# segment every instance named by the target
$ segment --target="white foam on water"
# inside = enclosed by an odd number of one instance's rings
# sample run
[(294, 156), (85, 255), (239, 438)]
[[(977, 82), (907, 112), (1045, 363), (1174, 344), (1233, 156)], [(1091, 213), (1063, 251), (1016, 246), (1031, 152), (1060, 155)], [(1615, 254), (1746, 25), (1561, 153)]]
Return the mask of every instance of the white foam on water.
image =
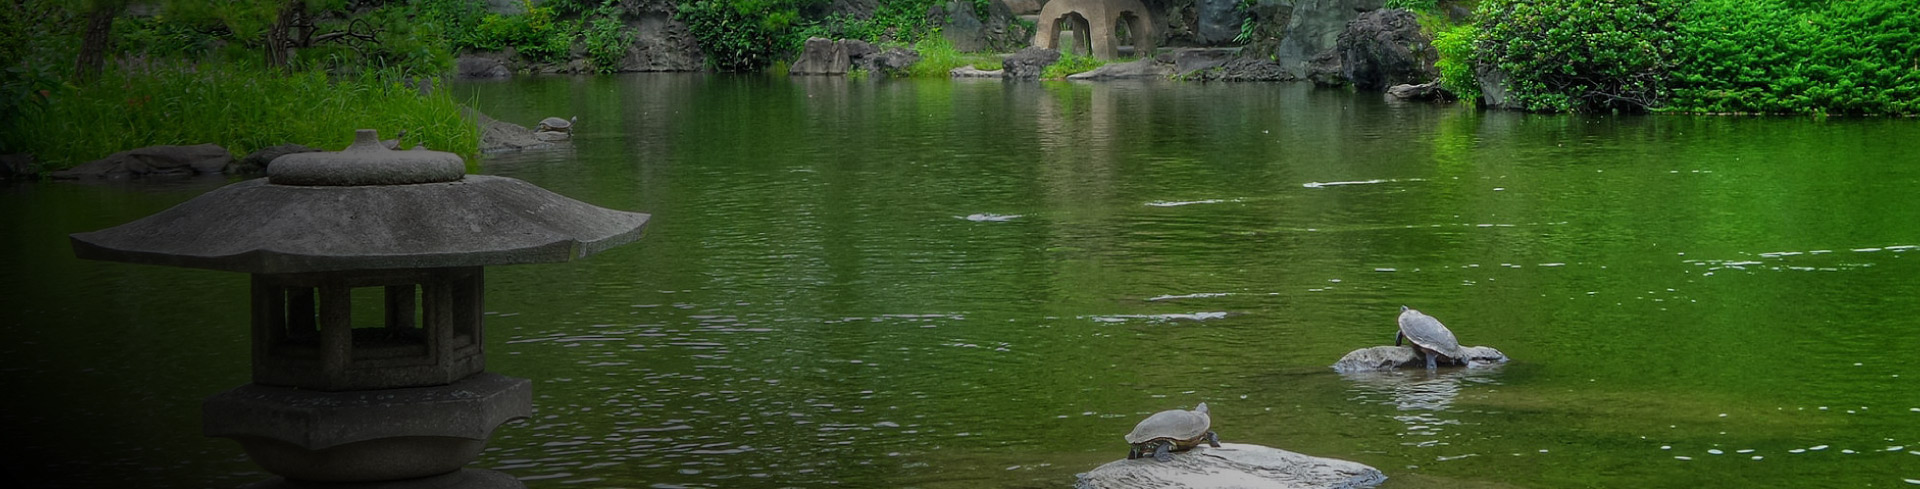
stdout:
[(1752, 456), (1751, 459), (1756, 461), (1761, 460), (1765, 457), (1761, 456)]
[(1715, 455), (1720, 455), (1725, 453), (1721, 450), (1717, 449), (1708, 449), (1707, 453)]
[(1692, 458), (1687, 456), (1675, 456), (1674, 458), (1677, 460), (1688, 461), (1688, 460), (1692, 460)]
[(1669, 445), (1664, 445), (1660, 447), (1660, 449), (1665, 450), (1671, 450), (1671, 446)]
[(1159, 301), (1179, 299), (1206, 298), (1230, 296), (1235, 294), (1229, 293), (1194, 293), (1192, 294), (1166, 295), (1158, 296), (1146, 299), (1148, 301)]
[(1830, 446), (1826, 445), (1816, 445), (1818, 446), (1809, 447), (1808, 450), (1813, 451), (1818, 451), (1827, 449)]
[(1219, 199), (1204, 199), (1206, 200), (1188, 201), (1157, 201), (1145, 203), (1144, 205), (1154, 207), (1172, 207), (1189, 205), (1208, 204), (1231, 202), (1236, 202), (1240, 199), (1227, 200)]
[(1385, 183), (1398, 180), (1376, 179), (1371, 180), (1355, 181), (1319, 182), (1309, 182), (1302, 185), (1306, 188), (1321, 188), (1333, 186), (1359, 185)]
[(976, 222), (1004, 222), (1023, 217), (1022, 215), (1005, 215), (986, 213), (977, 213), (964, 216), (955, 216), (956, 218)]
[(1740, 449), (1742, 450), (1737, 450), (1736, 453), (1744, 454), (1749, 453), (1751, 453), (1755, 451), (1754, 449)]
[(1797, 449), (1791, 449), (1787, 451), (1790, 453), (1796, 454), (1803, 453), (1807, 450), (1805, 449), (1795, 448)]

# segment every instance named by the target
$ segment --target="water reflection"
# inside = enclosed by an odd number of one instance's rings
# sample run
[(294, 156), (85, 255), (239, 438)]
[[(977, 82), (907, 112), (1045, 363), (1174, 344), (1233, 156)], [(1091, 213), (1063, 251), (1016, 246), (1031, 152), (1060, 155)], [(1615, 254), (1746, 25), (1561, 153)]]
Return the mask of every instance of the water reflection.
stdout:
[(1361, 403), (1393, 406), (1399, 413), (1391, 416), (1404, 425), (1401, 445), (1425, 447), (1450, 445), (1442, 439), (1454, 437), (1458, 433), (1448, 433), (1450, 427), (1462, 424), (1454, 405), (1463, 390), (1489, 385), (1500, 385), (1502, 366), (1496, 366), (1481, 368), (1462, 368), (1431, 371), (1416, 369), (1403, 369), (1380, 372), (1361, 372), (1340, 374), (1349, 384), (1350, 399)]

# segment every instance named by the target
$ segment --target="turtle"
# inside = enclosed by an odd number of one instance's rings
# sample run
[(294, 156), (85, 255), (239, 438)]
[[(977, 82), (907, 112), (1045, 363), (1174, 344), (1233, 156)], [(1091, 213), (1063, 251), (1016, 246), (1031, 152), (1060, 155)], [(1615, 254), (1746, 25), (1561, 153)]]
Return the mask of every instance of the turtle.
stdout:
[(1437, 357), (1446, 357), (1450, 363), (1458, 363), (1463, 355), (1459, 344), (1453, 333), (1436, 319), (1421, 312), (1403, 305), (1398, 320), (1399, 329), (1396, 338), (1395, 345), (1400, 346), (1403, 340), (1409, 341), (1426, 359), (1427, 369), (1437, 369)]
[(1129, 460), (1150, 456), (1160, 462), (1168, 462), (1172, 460), (1171, 452), (1188, 450), (1204, 443), (1216, 448), (1221, 447), (1217, 434), (1210, 430), (1211, 422), (1207, 405), (1203, 401), (1192, 410), (1169, 410), (1156, 413), (1143, 420), (1125, 438), (1132, 448), (1128, 456)]
[(563, 119), (556, 117), (549, 117), (542, 120), (538, 123), (537, 131), (544, 132), (558, 132), (571, 133), (573, 123), (578, 121), (577, 115), (571, 119)]

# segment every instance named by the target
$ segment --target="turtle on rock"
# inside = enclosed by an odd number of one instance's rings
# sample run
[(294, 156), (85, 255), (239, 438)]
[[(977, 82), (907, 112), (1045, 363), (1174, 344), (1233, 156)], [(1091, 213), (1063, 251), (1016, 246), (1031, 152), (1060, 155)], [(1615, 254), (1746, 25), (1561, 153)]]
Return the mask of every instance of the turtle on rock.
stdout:
[(1399, 329), (1396, 338), (1395, 345), (1400, 346), (1403, 340), (1409, 341), (1426, 359), (1427, 369), (1437, 369), (1437, 360), (1443, 357), (1451, 363), (1459, 363), (1463, 358), (1462, 349), (1453, 333), (1436, 319), (1417, 310), (1411, 309), (1403, 305), (1398, 320)]
[(561, 132), (571, 134), (573, 123), (577, 121), (577, 116), (570, 119), (563, 119), (556, 117), (548, 117), (539, 122), (536, 130), (542, 132)]
[(1216, 433), (1210, 430), (1211, 422), (1207, 405), (1203, 401), (1192, 410), (1170, 410), (1158, 412), (1141, 421), (1125, 439), (1132, 446), (1128, 460), (1150, 456), (1160, 462), (1172, 462), (1171, 452), (1188, 450), (1204, 443), (1216, 448), (1221, 446)]

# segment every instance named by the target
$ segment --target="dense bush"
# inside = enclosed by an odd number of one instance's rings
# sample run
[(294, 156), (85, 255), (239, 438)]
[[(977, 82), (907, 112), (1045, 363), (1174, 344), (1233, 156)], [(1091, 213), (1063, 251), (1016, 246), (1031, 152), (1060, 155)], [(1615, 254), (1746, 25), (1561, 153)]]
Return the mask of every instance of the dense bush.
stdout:
[(1862, 0), (1823, 2), (1784, 0), (1693, 0), (1682, 16), (1677, 40), (1684, 48), (1673, 72), (1671, 110), (1717, 112), (1900, 114), (1920, 113), (1920, 52), (1920, 6), (1911, 0)]
[(614, 6), (604, 6), (594, 12), (598, 14), (593, 16), (581, 33), (590, 63), (598, 72), (607, 73), (617, 71), (627, 52), (628, 47), (634, 43), (637, 34), (627, 29), (625, 23), (621, 21), (619, 8)]
[(1435, 32), (1433, 43), (1440, 57), (1434, 63), (1440, 74), (1440, 80), (1442, 87), (1451, 92), (1467, 103), (1474, 104), (1478, 102), (1481, 92), (1475, 74), (1474, 42), (1478, 36), (1478, 31), (1472, 24), (1456, 26)]
[(804, 41), (795, 25), (799, 18), (798, 7), (807, 0), (693, 0), (679, 6), (677, 18), (684, 23), (699, 42), (713, 68), (729, 72), (758, 72), (797, 51)]
[(483, 17), (472, 33), (460, 39), (461, 46), (474, 49), (496, 51), (512, 47), (520, 55), (536, 62), (552, 62), (564, 59), (570, 50), (578, 29), (578, 21), (560, 21), (553, 7), (532, 5), (531, 0), (521, 0), (527, 2), (525, 13), (517, 15), (489, 14)]
[(1476, 46), (1478, 57), (1497, 66), (1508, 74), (1507, 87), (1514, 101), (1530, 111), (1640, 111), (1660, 105), (1665, 99), (1665, 79), (1676, 62), (1674, 27), (1681, 8), (1674, 2), (1660, 0), (1488, 0), (1481, 3), (1476, 16), (1485, 40)]
[[(1041, 79), (1063, 79), (1069, 75), (1094, 70), (1109, 63), (1090, 56), (1062, 52), (1059, 60), (1042, 70)], [(1132, 60), (1117, 60), (1113, 62), (1126, 62)]]

